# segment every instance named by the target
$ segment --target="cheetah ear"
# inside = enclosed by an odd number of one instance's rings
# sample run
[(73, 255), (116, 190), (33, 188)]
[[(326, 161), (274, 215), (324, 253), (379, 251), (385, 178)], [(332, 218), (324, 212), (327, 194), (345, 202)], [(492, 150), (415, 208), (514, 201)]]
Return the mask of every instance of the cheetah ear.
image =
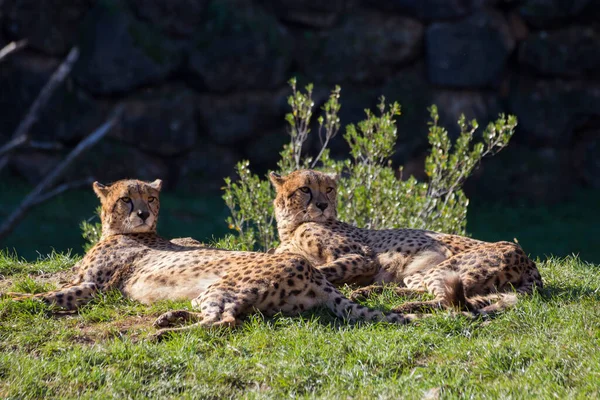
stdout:
[(156, 179), (155, 181), (148, 183), (149, 186), (154, 189), (158, 191), (160, 191), (162, 187), (162, 180), (160, 179)]
[(106, 197), (109, 191), (109, 186), (104, 185), (100, 183), (96, 180), (93, 184), (93, 189), (96, 194), (101, 200)]
[(276, 189), (282, 186), (284, 183), (286, 179), (280, 175), (274, 172), (270, 172), (269, 174), (269, 178), (271, 182)]
[(339, 180), (339, 174), (335, 173), (325, 173), (325, 175), (331, 179), (337, 184)]

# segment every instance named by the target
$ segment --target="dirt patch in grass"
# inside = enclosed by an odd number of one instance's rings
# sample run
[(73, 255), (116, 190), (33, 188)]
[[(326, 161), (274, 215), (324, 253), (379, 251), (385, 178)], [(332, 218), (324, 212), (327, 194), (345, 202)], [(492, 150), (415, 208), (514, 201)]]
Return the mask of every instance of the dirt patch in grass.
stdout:
[[(74, 268), (72, 268), (67, 270), (50, 273), (32, 274), (26, 274), (40, 284), (50, 284), (58, 288), (70, 282), (76, 275)], [(0, 275), (0, 293), (7, 292), (14, 284), (16, 282), (23, 279), (27, 275), (20, 275), (4, 277), (5, 276)]]
[(91, 324), (83, 322), (76, 325), (80, 332), (71, 338), (75, 343), (92, 345), (100, 341), (111, 340), (109, 339), (127, 337), (133, 341), (139, 340), (149, 331), (154, 331), (152, 324), (157, 317), (150, 315), (142, 315), (138, 316), (130, 316), (113, 321), (102, 323), (95, 323)]

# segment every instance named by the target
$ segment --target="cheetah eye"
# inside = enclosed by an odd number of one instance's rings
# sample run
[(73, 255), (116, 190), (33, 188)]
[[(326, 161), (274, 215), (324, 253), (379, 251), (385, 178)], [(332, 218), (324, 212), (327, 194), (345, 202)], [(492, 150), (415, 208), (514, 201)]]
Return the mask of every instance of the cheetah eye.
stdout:
[(306, 187), (301, 187), (300, 190), (304, 193), (310, 193), (310, 188), (309, 188), (305, 186)]
[(151, 203), (155, 201), (156, 199), (156, 197), (152, 197), (152, 196), (148, 198), (148, 202)]
[(326, 189), (326, 193), (331, 193), (334, 189), (333, 187), (329, 187)]
[(119, 199), (125, 203), (129, 203), (131, 202), (131, 198), (129, 197), (122, 197)]

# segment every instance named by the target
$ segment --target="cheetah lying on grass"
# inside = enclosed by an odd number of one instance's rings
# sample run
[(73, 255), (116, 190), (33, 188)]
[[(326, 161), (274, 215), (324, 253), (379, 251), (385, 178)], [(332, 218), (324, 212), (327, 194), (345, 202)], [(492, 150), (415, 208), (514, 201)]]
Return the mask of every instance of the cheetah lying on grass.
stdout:
[(515, 294), (501, 293), (514, 287), (517, 293), (531, 293), (534, 289), (542, 287), (541, 277), (533, 261), (528, 258), (518, 244), (507, 242), (488, 243), (460, 236), (415, 229), (398, 229), (376, 230), (362, 229), (336, 220), (336, 178), (332, 175), (310, 170), (300, 170), (283, 177), (273, 173), (269, 176), (277, 192), (274, 205), (281, 244), (274, 253), (292, 252), (302, 255), (319, 268), (333, 284), (347, 283), (376, 284), (355, 291), (350, 298), (357, 299), (382, 289), (382, 284), (394, 282), (404, 285), (395, 289), (398, 294), (405, 295), (428, 292), (436, 297), (431, 301), (406, 303), (393, 310), (399, 312), (411, 312), (428, 308), (455, 307), (487, 313), (500, 310), (516, 303)]
[(418, 317), (414, 315), (404, 315), (371, 310), (347, 299), (301, 256), (290, 254), (273, 255), (261, 253), (229, 251), (205, 247), (192, 239), (169, 242), (155, 234), (160, 204), (159, 200), (160, 180), (149, 183), (133, 180), (123, 180), (107, 186), (94, 182), (94, 190), (102, 202), (102, 235), (100, 241), (90, 249), (78, 265), (77, 277), (71, 284), (55, 291), (34, 295), (38, 299), (69, 309), (74, 309), (87, 302), (99, 291), (116, 288), (129, 298), (145, 303), (168, 299), (173, 300), (190, 299), (194, 308), (200, 312), (172, 311), (164, 314), (157, 319), (154, 326), (163, 327), (172, 325), (177, 321), (195, 321), (191, 326), (158, 330), (157, 337), (169, 331), (186, 330), (194, 326), (209, 327), (223, 325), (232, 326), (238, 324), (241, 317), (255, 308), (268, 316), (280, 312), (292, 315), (323, 303), (340, 318), (388, 321), (403, 324)]

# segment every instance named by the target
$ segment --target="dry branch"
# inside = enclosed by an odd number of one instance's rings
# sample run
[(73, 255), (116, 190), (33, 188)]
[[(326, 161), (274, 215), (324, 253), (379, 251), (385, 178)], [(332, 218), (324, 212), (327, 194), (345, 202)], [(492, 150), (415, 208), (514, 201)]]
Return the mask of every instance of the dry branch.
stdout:
[[(123, 105), (117, 105), (105, 123), (94, 131), (77, 145), (58, 166), (51, 171), (26, 197), (13, 213), (5, 220), (0, 228), (0, 241), (7, 236), (33, 206), (40, 204), (40, 198), (51, 198), (50, 194), (57, 191), (59, 188), (53, 190), (44, 194), (64, 173), (67, 169), (80, 155), (93, 146), (107, 134), (119, 119), (123, 111)], [(69, 188), (65, 186), (65, 190)]]
[[(45, 85), (21, 122), (13, 134), (12, 140), (16, 140), (23, 136), (25, 141), (29, 140), (29, 131), (33, 125), (38, 119), (41, 111), (55, 90), (64, 80), (70, 72), (79, 55), (79, 50), (75, 46), (69, 53), (65, 59), (53, 74)], [(9, 155), (5, 155), (0, 158), (0, 171), (6, 166), (9, 160)]]
[(23, 146), (27, 141), (27, 137), (25, 136), (21, 136), (11, 139), (10, 141), (0, 148), (0, 157), (15, 150), (16, 149)]
[(70, 182), (67, 182), (57, 186), (53, 189), (44, 194), (37, 197), (32, 204), (31, 207), (33, 207), (43, 203), (69, 190), (85, 187), (91, 187), (91, 186), (95, 179), (93, 177), (89, 177), (84, 179)]
[(12, 42), (3, 47), (0, 51), (0, 62), (9, 55), (27, 46), (28, 42), (26, 39), (16, 42)]

